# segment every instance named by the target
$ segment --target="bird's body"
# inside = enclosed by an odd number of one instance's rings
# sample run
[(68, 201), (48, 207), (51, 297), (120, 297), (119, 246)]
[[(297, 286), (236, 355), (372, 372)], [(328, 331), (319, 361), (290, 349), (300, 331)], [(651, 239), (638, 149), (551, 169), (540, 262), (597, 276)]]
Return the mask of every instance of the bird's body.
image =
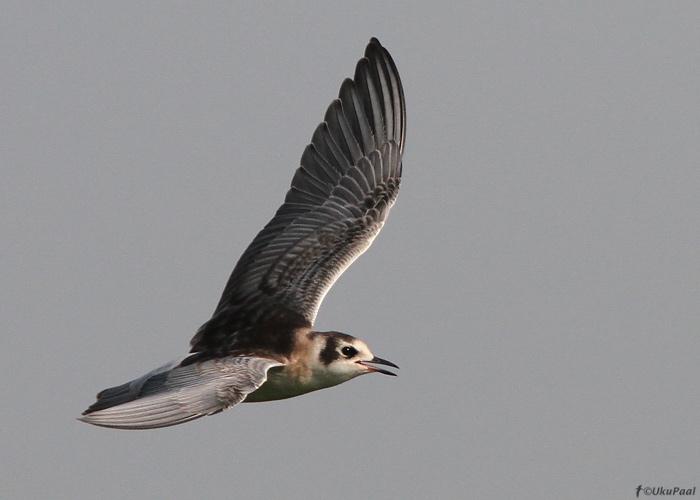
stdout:
[[(338, 359), (335, 355), (338, 346), (349, 346), (358, 345), (365, 352), (369, 353), (367, 346), (360, 340), (338, 332), (316, 332), (307, 328), (299, 328), (294, 335), (294, 348), (287, 356), (280, 359), (284, 366), (274, 367), (268, 370), (267, 379), (261, 387), (247, 396), (244, 402), (258, 402), (284, 399), (340, 384), (365, 372), (365, 370), (341, 370), (335, 371), (329, 368), (332, 362)], [(374, 370), (394, 375), (379, 368)], [(376, 363), (378, 359), (372, 356), (370, 360)], [(279, 353), (268, 353), (269, 358)]]
[(330, 387), (371, 371), (395, 375), (376, 365), (397, 366), (373, 355), (364, 342), (344, 333), (314, 331), (312, 326), (325, 293), (348, 266), (367, 249), (381, 229), (398, 192), (405, 130), (405, 106), (401, 83), (392, 58), (376, 39), (372, 39), (357, 66), (354, 79), (346, 79), (304, 153), (283, 205), (245, 251), (233, 271), (214, 314), (192, 338), (190, 355), (181, 360), (173, 361), (131, 382), (102, 391), (80, 420), (96, 425), (127, 429), (143, 429), (170, 426), (223, 411), (239, 403), (283, 399)]

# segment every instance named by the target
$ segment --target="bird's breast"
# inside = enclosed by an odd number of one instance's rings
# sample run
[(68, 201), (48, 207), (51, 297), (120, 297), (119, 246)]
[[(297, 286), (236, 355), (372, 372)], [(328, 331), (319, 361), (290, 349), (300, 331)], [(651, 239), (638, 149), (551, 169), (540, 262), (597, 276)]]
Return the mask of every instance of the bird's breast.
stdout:
[(267, 380), (261, 387), (247, 396), (244, 402), (259, 402), (286, 399), (339, 384), (345, 380), (334, 376), (330, 373), (323, 371), (316, 371), (304, 366), (299, 366), (293, 362), (284, 366), (272, 368), (268, 371)]

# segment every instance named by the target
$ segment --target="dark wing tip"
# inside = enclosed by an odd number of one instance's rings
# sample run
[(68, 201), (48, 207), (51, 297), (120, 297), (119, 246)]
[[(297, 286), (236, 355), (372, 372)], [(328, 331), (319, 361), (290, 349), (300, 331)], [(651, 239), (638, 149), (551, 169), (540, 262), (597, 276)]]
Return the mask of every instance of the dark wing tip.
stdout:
[[(376, 37), (372, 37), (365, 50), (364, 58), (359, 60), (356, 67), (354, 82), (359, 85), (367, 78), (381, 83), (374, 91), (378, 93), (381, 101), (383, 101), (385, 125), (388, 129), (384, 140), (393, 140), (397, 143), (402, 155), (406, 130), (406, 118), (405, 99), (403, 87), (396, 64), (387, 49), (383, 47)], [(381, 147), (381, 140), (377, 146)]]

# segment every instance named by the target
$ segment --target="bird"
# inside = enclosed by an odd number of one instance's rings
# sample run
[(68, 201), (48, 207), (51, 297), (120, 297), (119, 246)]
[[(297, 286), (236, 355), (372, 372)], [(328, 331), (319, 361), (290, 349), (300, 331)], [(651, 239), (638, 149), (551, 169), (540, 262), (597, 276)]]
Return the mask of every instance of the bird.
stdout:
[(212, 317), (198, 329), (190, 343), (190, 352), (182, 359), (175, 360), (129, 382), (98, 392), (96, 401), (83, 412), (79, 420), (97, 426), (120, 429), (150, 429), (172, 426), (222, 412), (242, 402), (259, 402), (286, 399), (333, 386), (367, 373), (396, 374), (385, 367), (399, 368), (396, 364), (373, 355), (365, 342), (346, 333), (314, 331), (313, 324), (326, 293), (345, 270), (367, 250), (383, 226), (399, 192), (406, 125), (405, 95), (393, 58), (375, 37), (371, 39), (355, 68), (354, 78), (346, 78), (306, 147), (282, 205), (243, 253), (229, 278)]

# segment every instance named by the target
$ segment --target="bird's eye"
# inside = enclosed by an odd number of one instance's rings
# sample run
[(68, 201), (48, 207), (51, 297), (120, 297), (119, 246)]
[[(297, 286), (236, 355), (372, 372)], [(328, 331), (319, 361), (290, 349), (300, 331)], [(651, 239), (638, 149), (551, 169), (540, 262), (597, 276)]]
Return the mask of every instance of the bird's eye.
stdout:
[(347, 357), (350, 358), (356, 355), (358, 352), (354, 347), (350, 346), (344, 346), (341, 350), (342, 354)]

